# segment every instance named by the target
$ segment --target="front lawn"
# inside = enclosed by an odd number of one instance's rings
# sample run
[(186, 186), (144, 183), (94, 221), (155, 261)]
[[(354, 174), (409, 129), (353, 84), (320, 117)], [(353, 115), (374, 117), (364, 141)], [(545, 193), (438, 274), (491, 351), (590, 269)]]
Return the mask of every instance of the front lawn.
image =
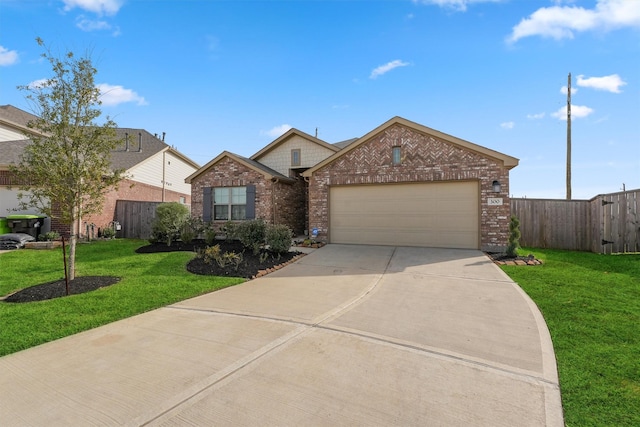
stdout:
[(503, 270), (527, 292), (541, 310), (550, 330), (557, 359), (566, 426), (640, 426), (640, 255), (603, 255), (581, 252), (523, 249), (522, 253), (533, 253), (536, 258), (543, 260), (544, 265), (532, 267), (514, 266), (502, 266)]
[[(123, 278), (118, 283), (92, 292), (39, 302), (21, 303), (0, 302), (0, 356), (31, 347), (202, 294), (240, 283), (244, 279), (194, 275), (186, 270), (186, 264), (195, 254), (188, 252), (175, 252), (144, 254), (136, 254), (135, 249), (148, 243), (142, 240), (119, 239), (107, 241), (95, 241), (88, 244), (78, 243), (76, 276), (117, 276)], [(5, 295), (23, 288), (59, 279), (64, 277), (61, 249), (47, 250), (18, 250), (0, 254), (0, 295)]]

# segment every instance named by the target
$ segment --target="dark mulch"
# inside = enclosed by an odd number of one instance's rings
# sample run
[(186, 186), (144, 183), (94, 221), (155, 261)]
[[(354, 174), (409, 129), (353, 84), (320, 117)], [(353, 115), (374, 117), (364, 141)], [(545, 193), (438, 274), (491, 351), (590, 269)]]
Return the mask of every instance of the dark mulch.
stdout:
[(534, 255), (530, 254), (526, 256), (510, 256), (503, 252), (502, 253), (490, 252), (485, 253), (495, 262), (519, 261), (523, 261), (526, 263), (535, 263), (535, 265), (541, 264), (541, 261), (536, 259)]
[[(61, 279), (23, 289), (5, 298), (5, 302), (19, 303), (41, 301), (66, 296), (66, 287), (65, 280)], [(69, 294), (79, 294), (91, 291), (118, 283), (120, 279), (119, 277), (105, 276), (88, 276), (84, 277), (77, 277), (69, 282)]]
[[(206, 263), (201, 257), (196, 257), (187, 264), (187, 270), (195, 274), (231, 277), (252, 278), (256, 276), (260, 270), (266, 270), (287, 262), (300, 253), (296, 252), (288, 252), (284, 254), (277, 254), (263, 249), (255, 256), (250, 249), (246, 249), (239, 241), (235, 240), (228, 241), (224, 240), (220, 240), (215, 243), (220, 245), (221, 252), (234, 252), (238, 254), (242, 254), (242, 261), (237, 269), (233, 266), (226, 266), (222, 268), (216, 262)], [(169, 246), (164, 243), (154, 243), (140, 248), (135, 251), (138, 253), (150, 253), (180, 251), (191, 251), (198, 252), (206, 247), (205, 241), (199, 240), (194, 240), (191, 244), (187, 244), (180, 242), (176, 242)]]

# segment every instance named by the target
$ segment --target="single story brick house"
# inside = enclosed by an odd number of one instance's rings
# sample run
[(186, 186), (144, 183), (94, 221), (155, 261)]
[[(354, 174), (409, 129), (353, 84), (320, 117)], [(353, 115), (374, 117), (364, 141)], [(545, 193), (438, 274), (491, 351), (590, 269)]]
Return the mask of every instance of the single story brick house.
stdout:
[(225, 151), (185, 180), (192, 185), (192, 214), (219, 225), (228, 220), (263, 218), (269, 223), (285, 223), (296, 232), (315, 235), (318, 240), (331, 243), (362, 244), (501, 250), (507, 246), (510, 215), (509, 190), (509, 171), (518, 164), (518, 159), (435, 130), (400, 117), (394, 117), (360, 138), (331, 144), (293, 128), (248, 159)]

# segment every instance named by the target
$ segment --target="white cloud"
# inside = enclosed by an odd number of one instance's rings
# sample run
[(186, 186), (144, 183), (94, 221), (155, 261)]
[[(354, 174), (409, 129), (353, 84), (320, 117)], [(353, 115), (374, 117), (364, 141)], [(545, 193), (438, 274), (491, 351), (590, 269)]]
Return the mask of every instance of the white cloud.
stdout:
[(87, 11), (95, 13), (99, 15), (115, 15), (119, 10), (123, 4), (124, 0), (62, 0), (65, 5), (64, 10), (69, 11), (77, 7), (78, 8)]
[(30, 90), (35, 90), (44, 88), (48, 86), (49, 79), (41, 79), (30, 82), (27, 86)]
[(76, 18), (76, 26), (83, 31), (87, 32), (105, 30), (111, 30), (111, 25), (107, 22), (103, 20), (94, 20), (86, 18), (84, 15), (81, 15)]
[[(568, 93), (568, 87), (566, 86), (562, 86), (560, 90), (561, 93), (565, 95), (569, 94)], [(577, 93), (579, 89), (575, 87), (572, 87), (571, 91), (572, 95)]]
[(386, 64), (379, 66), (372, 71), (370, 75), (370, 79), (375, 79), (379, 76), (383, 75), (392, 70), (396, 68), (410, 65), (409, 63), (401, 60), (395, 60)]
[(544, 118), (546, 114), (543, 111), (542, 113), (528, 114), (526, 117), (529, 119), (535, 120)]
[(603, 90), (615, 93), (621, 93), (620, 87), (628, 84), (622, 80), (618, 74), (614, 74), (608, 76), (584, 78), (583, 74), (577, 77), (577, 85), (583, 87), (587, 87), (592, 88), (598, 90)]
[(507, 130), (513, 129), (515, 127), (515, 123), (512, 121), (508, 122), (504, 122), (500, 124), (500, 127)]
[(582, 7), (570, 6), (556, 6), (540, 8), (527, 18), (522, 19), (517, 25), (513, 27), (511, 35), (507, 38), (507, 42), (514, 43), (523, 37), (536, 36), (549, 37), (554, 39), (573, 38), (575, 32), (580, 32), (594, 30), (601, 30), (605, 31), (625, 27), (640, 28), (640, 1), (632, 0), (598, 0), (594, 9), (586, 9)]
[(497, 2), (502, 0), (413, 0), (413, 3), (416, 3), (432, 5), (437, 5), (437, 6), (463, 12), (467, 10), (467, 6), (474, 3)]
[(293, 127), (288, 124), (281, 124), (283, 125), (276, 126), (273, 128), (267, 131), (261, 131), (260, 134), (269, 136), (273, 138), (276, 138), (282, 135), (292, 128)]
[(103, 83), (97, 85), (97, 86), (101, 93), (100, 98), (103, 106), (114, 106), (122, 103), (133, 102), (137, 103), (137, 105), (146, 105), (148, 104), (145, 99), (130, 89), (126, 89), (119, 85), (111, 85)]
[(18, 62), (18, 55), (17, 51), (13, 50), (9, 50), (6, 48), (2, 46), (0, 46), (0, 66), (5, 66), (12, 65)]
[[(572, 105), (571, 108), (571, 115), (572, 119), (583, 118), (588, 116), (596, 110), (591, 109), (591, 108), (586, 106)], [(560, 120), (565, 120), (566, 122), (567, 116), (567, 107), (565, 106), (555, 112), (550, 115)]]

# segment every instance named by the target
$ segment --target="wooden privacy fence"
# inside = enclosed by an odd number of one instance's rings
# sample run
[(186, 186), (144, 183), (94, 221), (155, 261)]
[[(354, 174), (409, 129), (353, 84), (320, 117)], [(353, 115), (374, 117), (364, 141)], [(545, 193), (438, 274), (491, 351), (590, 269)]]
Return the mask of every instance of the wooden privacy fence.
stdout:
[(629, 191), (600, 195), (588, 200), (529, 199), (511, 198), (511, 213), (520, 219), (521, 245), (531, 247), (575, 250), (609, 254), (613, 253), (640, 252), (640, 189)]
[(151, 236), (151, 225), (155, 217), (157, 206), (162, 202), (150, 202), (138, 201), (116, 200), (115, 221), (120, 222), (121, 230), (116, 233), (116, 237), (128, 238), (149, 239)]

